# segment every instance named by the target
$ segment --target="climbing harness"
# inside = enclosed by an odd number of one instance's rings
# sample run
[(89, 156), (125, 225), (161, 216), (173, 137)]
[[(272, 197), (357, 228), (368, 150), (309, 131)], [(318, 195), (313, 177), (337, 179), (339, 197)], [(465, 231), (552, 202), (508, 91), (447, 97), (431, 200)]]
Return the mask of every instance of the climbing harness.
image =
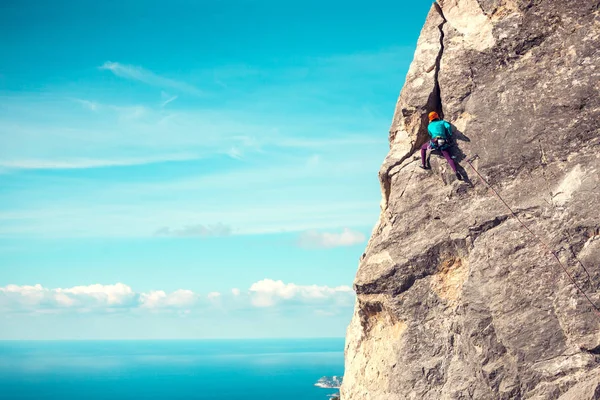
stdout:
[[(537, 235), (520, 219), (512, 209), (500, 195), (479, 172), (472, 164), (479, 156), (476, 153), (474, 156), (466, 160), (473, 171), (477, 174), (480, 179), (500, 200), (509, 211), (514, 218), (544, 247), (546, 251), (550, 253), (558, 263), (574, 285), (592, 307), (595, 312), (600, 316), (600, 309), (589, 297), (576, 281), (555, 252)], [(576, 257), (580, 265), (582, 266), (589, 277), (587, 270), (581, 261)]]
[(433, 150), (444, 150), (450, 147), (450, 142), (444, 138), (440, 137), (438, 137), (431, 140), (430, 141), (430, 148)]
[(446, 142), (446, 140), (442, 138), (439, 138), (435, 141), (437, 146), (440, 147), (444, 146)]

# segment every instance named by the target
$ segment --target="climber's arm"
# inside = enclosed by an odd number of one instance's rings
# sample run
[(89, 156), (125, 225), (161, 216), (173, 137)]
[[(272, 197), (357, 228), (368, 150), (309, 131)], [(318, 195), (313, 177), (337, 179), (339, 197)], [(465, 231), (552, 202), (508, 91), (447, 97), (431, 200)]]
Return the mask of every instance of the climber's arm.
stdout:
[(452, 127), (449, 122), (444, 121), (444, 126), (446, 130), (448, 133), (449, 137), (451, 137), (453, 136)]

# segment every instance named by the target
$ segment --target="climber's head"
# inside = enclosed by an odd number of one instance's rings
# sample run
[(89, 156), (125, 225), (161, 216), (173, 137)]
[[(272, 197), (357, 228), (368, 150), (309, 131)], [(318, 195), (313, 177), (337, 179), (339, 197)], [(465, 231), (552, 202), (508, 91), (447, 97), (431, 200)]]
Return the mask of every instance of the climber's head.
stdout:
[(430, 122), (435, 120), (439, 119), (439, 116), (437, 112), (433, 111), (429, 113), (428, 117)]

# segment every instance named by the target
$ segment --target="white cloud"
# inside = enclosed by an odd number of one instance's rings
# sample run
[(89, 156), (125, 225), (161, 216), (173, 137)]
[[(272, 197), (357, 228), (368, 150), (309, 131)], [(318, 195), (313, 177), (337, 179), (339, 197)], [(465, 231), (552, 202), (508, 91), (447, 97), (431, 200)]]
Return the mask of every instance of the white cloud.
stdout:
[(118, 283), (113, 285), (105, 285), (97, 284), (86, 286), (78, 286), (66, 289), (53, 289), (58, 293), (64, 296), (72, 296), (76, 298), (82, 298), (89, 297), (95, 300), (98, 304), (104, 304), (108, 306), (112, 306), (123, 305), (130, 302), (136, 295), (130, 287), (121, 283)]
[(265, 279), (252, 284), (246, 294), (236, 288), (231, 289), (231, 294), (224, 294), (214, 291), (203, 296), (191, 290), (181, 289), (168, 293), (163, 290), (153, 290), (146, 292), (136, 292), (130, 286), (120, 283), (109, 285), (96, 284), (66, 288), (46, 288), (39, 284), (33, 285), (8, 285), (0, 288), (0, 312), (25, 312), (46, 313), (65, 312), (69, 310), (80, 312), (107, 312), (119, 310), (138, 310), (186, 313), (189, 309), (206, 308), (233, 308), (272, 307), (277, 305), (312, 306), (318, 307), (319, 313), (334, 312), (342, 307), (351, 307), (354, 300), (354, 291), (348, 286), (340, 286), (334, 287), (314, 285), (299, 285), (292, 283), (285, 283), (280, 280)]
[(117, 62), (113, 62), (107, 61), (99, 68), (103, 70), (108, 70), (117, 76), (127, 79), (136, 80), (147, 84), (153, 86), (164, 88), (169, 88), (196, 95), (201, 95), (202, 93), (199, 89), (187, 83), (163, 77), (141, 67), (121, 64)]
[(75, 304), (75, 300), (63, 293), (58, 293), (55, 295), (55, 299), (58, 304), (62, 306), (69, 307), (74, 305)]
[(155, 236), (187, 237), (222, 237), (231, 235), (232, 231), (231, 227), (223, 224), (217, 224), (205, 226), (206, 225), (197, 224), (199, 225), (191, 225), (176, 229), (173, 229), (166, 227), (161, 228), (155, 232)]
[(31, 309), (64, 308), (113, 308), (128, 307), (137, 304), (138, 296), (130, 287), (121, 283), (106, 285), (97, 284), (86, 286), (78, 286), (70, 288), (63, 288), (49, 289), (37, 284), (33, 286), (23, 285), (10, 285), (0, 288), (0, 307), (3, 305), (9, 308)]
[(149, 308), (154, 308), (158, 307), (164, 303), (167, 297), (166, 292), (161, 290), (157, 291), (153, 291), (144, 294), (140, 296), (140, 301), (143, 306)]
[(295, 300), (301, 302), (315, 302), (344, 301), (353, 296), (353, 290), (348, 286), (343, 286), (333, 287), (313, 285), (304, 286), (291, 283), (287, 284), (280, 280), (265, 279), (251, 285), (250, 290), (252, 304), (257, 307), (268, 307), (273, 306), (280, 302)]
[(40, 304), (49, 293), (39, 284), (33, 286), (25, 285), (21, 286), (15, 285), (10, 285), (0, 288), (0, 293), (2, 293), (4, 302), (9, 303), (7, 302), (21, 303), (25, 306), (36, 306)]
[(346, 228), (340, 233), (319, 232), (315, 230), (310, 230), (301, 234), (299, 240), (299, 245), (303, 247), (315, 248), (330, 248), (347, 246), (351, 246), (363, 243), (366, 239), (365, 234)]
[(182, 308), (192, 306), (197, 300), (197, 296), (193, 291), (180, 289), (169, 294), (161, 290), (140, 294), (140, 306), (146, 308)]

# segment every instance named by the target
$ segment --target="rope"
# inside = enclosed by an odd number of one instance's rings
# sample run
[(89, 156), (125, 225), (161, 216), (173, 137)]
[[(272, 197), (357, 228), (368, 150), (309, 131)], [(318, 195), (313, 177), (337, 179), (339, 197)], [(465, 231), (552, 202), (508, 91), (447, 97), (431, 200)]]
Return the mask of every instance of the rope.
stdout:
[[(580, 286), (569, 272), (564, 264), (560, 260), (556, 253), (537, 235), (520, 219), (512, 209), (500, 195), (487, 181), (471, 163), (479, 156), (477, 154), (471, 158), (466, 160), (471, 168), (478, 176), (485, 185), (496, 195), (513, 216), (536, 240), (553, 256), (574, 285), (592, 307), (595, 312), (600, 316), (600, 308), (594, 303)], [(588, 271), (584, 268), (584, 270)]]

